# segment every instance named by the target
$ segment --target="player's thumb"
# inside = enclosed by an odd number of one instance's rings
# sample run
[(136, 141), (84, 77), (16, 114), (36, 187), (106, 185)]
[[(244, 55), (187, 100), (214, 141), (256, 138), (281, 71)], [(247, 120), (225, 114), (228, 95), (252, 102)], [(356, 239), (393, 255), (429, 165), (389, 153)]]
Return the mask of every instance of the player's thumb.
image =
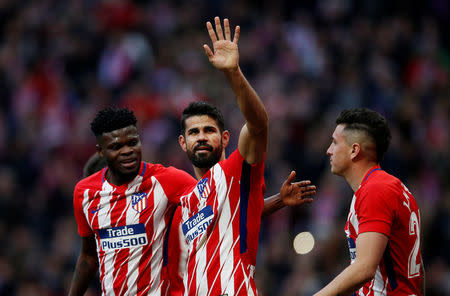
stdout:
[(296, 173), (295, 171), (291, 171), (291, 172), (286, 181), (285, 180), (285, 184), (291, 184), (294, 179), (295, 179)]
[(210, 61), (211, 61), (212, 57), (213, 59), (213, 54), (211, 50), (207, 44), (204, 44), (203, 47), (205, 51), (205, 53)]

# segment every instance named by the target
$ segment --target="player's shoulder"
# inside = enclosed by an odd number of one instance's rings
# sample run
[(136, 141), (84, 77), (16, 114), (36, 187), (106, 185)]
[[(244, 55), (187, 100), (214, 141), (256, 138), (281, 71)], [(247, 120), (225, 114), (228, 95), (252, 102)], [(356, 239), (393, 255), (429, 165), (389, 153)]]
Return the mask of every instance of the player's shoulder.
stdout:
[(148, 173), (145, 174), (148, 176), (153, 176), (159, 181), (170, 181), (170, 180), (174, 181), (182, 179), (188, 181), (194, 181), (195, 183), (195, 180), (191, 175), (184, 171), (180, 169), (176, 168), (172, 166), (166, 166), (161, 164), (147, 163), (146, 164), (148, 167)]
[(180, 169), (176, 168), (172, 166), (166, 166), (162, 164), (148, 163), (145, 164), (149, 167), (149, 173), (154, 176), (175, 175), (188, 176), (192, 178), (192, 176), (186, 172)]
[(368, 179), (366, 184), (362, 187), (361, 193), (369, 193), (372, 195), (374, 194), (388, 197), (394, 195), (401, 193), (402, 188), (402, 184), (400, 180), (396, 177), (390, 174), (383, 170), (379, 170), (381, 171), (374, 172), (372, 176)]
[(223, 168), (229, 167), (240, 166), (245, 160), (239, 151), (240, 150), (236, 148), (226, 159), (220, 161), (215, 165), (219, 165)]
[(83, 191), (87, 189), (96, 190), (101, 189), (103, 181), (102, 182), (103, 176), (103, 169), (87, 177), (80, 180), (75, 186), (75, 191)]

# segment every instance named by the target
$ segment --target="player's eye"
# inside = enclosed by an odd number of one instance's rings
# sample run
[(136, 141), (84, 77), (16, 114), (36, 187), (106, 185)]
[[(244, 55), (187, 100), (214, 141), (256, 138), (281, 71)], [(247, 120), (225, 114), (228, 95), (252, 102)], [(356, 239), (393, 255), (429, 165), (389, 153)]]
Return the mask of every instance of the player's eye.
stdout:
[(217, 130), (213, 127), (206, 127), (205, 130), (205, 132), (209, 133), (213, 133)]
[(114, 150), (115, 151), (120, 149), (121, 147), (122, 146), (118, 144), (114, 144), (108, 147), (110, 150)]
[(191, 135), (198, 134), (199, 130), (198, 132), (198, 129), (192, 129), (188, 131), (188, 134)]

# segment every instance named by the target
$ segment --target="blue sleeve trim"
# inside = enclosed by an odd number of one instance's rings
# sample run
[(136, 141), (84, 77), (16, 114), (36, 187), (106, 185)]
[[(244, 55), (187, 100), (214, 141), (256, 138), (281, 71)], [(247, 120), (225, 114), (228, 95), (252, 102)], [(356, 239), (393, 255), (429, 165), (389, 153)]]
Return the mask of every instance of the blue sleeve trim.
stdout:
[(249, 199), (250, 190), (251, 170), (251, 165), (244, 160), (242, 165), (240, 189), (240, 231), (240, 252), (241, 254), (246, 252), (248, 248), (247, 243), (247, 237), (248, 233), (247, 224), (247, 215)]

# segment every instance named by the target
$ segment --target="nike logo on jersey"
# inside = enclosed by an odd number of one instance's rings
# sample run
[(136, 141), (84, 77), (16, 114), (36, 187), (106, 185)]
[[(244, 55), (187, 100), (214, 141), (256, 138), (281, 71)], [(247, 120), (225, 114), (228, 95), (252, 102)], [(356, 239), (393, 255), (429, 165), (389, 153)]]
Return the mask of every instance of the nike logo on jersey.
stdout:
[(102, 208), (100, 207), (99, 207), (95, 209), (91, 209), (91, 214), (95, 214), (97, 212)]

